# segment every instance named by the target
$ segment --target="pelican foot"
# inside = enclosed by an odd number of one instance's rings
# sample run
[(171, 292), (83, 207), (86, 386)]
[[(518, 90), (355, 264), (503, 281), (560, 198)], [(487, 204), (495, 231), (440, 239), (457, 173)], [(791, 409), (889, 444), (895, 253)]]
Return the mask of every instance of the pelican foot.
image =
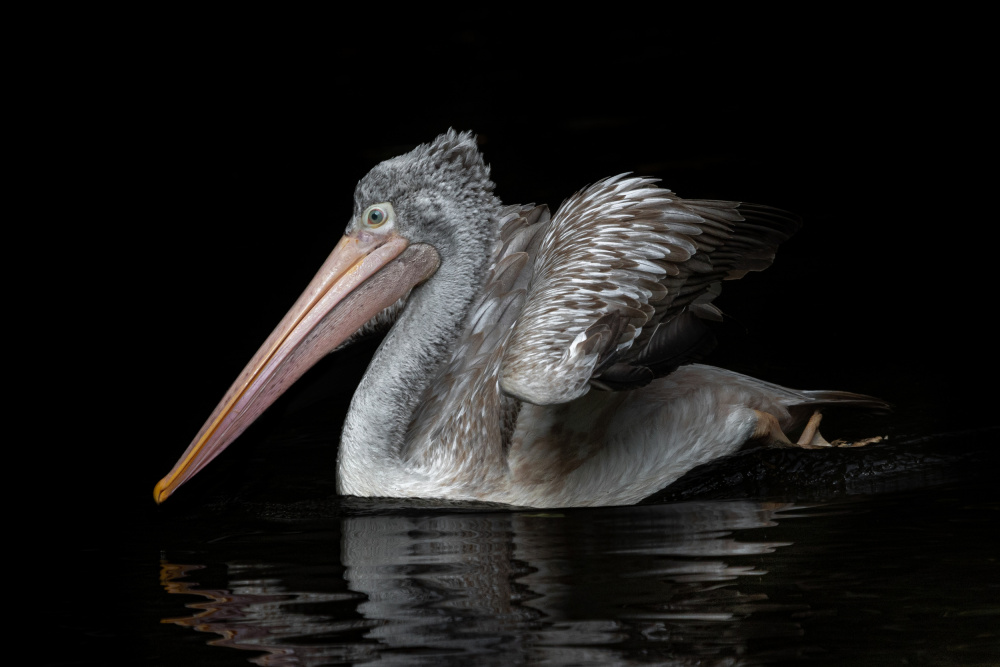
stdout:
[(832, 447), (839, 448), (853, 448), (881, 442), (885, 437), (879, 436), (853, 441), (839, 439), (829, 442), (822, 435), (819, 430), (819, 425), (822, 420), (822, 413), (817, 409), (810, 418), (797, 441), (792, 443), (780, 427), (778, 419), (770, 413), (755, 410), (758, 421), (752, 439), (761, 441), (768, 446), (779, 447), (799, 447), (805, 449), (820, 449)]
[(810, 418), (798, 440), (795, 445), (807, 449), (819, 449), (825, 447), (834, 446), (824, 438), (820, 432), (818, 427), (822, 419), (822, 413), (816, 409)]

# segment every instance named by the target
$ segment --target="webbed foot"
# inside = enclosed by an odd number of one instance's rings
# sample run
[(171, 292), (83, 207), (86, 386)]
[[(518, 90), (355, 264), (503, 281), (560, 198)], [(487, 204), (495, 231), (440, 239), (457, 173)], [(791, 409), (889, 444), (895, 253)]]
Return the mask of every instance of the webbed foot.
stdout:
[(798, 439), (795, 443), (791, 442), (781, 428), (777, 418), (769, 413), (755, 410), (758, 420), (752, 439), (761, 440), (769, 446), (784, 447), (798, 447), (806, 449), (820, 449), (828, 447), (859, 447), (883, 441), (883, 436), (878, 436), (855, 441), (849, 441), (838, 439), (831, 442), (827, 441), (819, 431), (819, 425), (822, 420), (822, 413), (817, 409), (810, 418)]

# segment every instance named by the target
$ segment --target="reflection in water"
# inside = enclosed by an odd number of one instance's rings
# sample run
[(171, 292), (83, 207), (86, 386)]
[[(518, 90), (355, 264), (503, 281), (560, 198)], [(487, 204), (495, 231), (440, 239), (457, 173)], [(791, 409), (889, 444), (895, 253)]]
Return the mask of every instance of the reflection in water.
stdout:
[[(241, 578), (240, 573), (241, 567), (235, 564), (228, 569), (232, 577), (230, 590), (215, 590), (200, 588), (193, 582), (202, 566), (176, 565), (163, 561), (161, 565), (161, 581), (168, 593), (195, 595), (207, 598), (207, 602), (188, 604), (187, 608), (197, 610), (193, 616), (162, 619), (162, 623), (172, 623), (193, 628), (197, 631), (215, 633), (222, 636), (207, 643), (216, 646), (266, 652), (267, 656), (250, 661), (261, 665), (293, 665), (304, 664), (297, 658), (295, 646), (283, 646), (284, 640), (338, 630), (342, 624), (324, 623), (324, 619), (305, 613), (297, 613), (291, 603), (315, 603), (338, 598), (330, 595), (288, 592), (279, 580), (264, 578)], [(258, 565), (247, 568), (257, 573), (267, 567)], [(322, 655), (313, 651), (315, 657)]]
[(761, 557), (782, 546), (743, 532), (775, 525), (776, 512), (788, 506), (747, 501), (694, 503), (542, 514), (516, 513), (433, 514), (421, 516), (357, 516), (340, 520), (340, 562), (323, 564), (323, 559), (335, 560), (338, 546), (332, 530), (327, 544), (283, 556), (284, 562), (227, 560), (223, 585), (211, 584), (210, 567), (163, 563), (162, 580), (167, 592), (207, 598), (189, 606), (196, 614), (163, 620), (221, 636), (210, 642), (215, 645), (263, 652), (250, 661), (262, 665), (306, 665), (375, 660), (390, 664), (553, 662), (583, 664), (624, 664), (653, 661), (741, 664), (751, 638), (791, 636), (800, 632), (791, 620), (753, 624), (754, 612), (773, 609), (763, 593), (746, 593), (740, 586), (765, 574)]

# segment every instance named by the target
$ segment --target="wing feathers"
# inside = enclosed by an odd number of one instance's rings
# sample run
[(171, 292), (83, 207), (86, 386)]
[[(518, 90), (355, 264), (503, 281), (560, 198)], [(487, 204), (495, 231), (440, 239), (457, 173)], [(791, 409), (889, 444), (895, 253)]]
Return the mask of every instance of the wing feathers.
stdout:
[[(503, 351), (499, 381), (502, 389), (513, 397), (539, 404), (565, 402), (584, 394), (592, 383), (614, 389), (650, 381), (651, 375), (633, 369), (644, 367), (659, 376), (701, 356), (715, 343), (699, 319), (720, 319), (721, 312), (711, 304), (722, 280), (739, 278), (747, 272), (765, 269), (773, 260), (776, 246), (796, 231), (798, 219), (778, 209), (735, 202), (681, 199), (649, 179), (621, 175), (600, 182), (569, 198), (552, 217), (537, 215), (531, 228), (530, 245), (520, 242), (531, 257), (523, 270), (531, 274), (525, 303)], [(612, 315), (625, 326), (612, 326)], [(516, 229), (523, 235), (526, 223)]]
[[(681, 199), (649, 179), (621, 175), (599, 182), (569, 198), (553, 216), (545, 206), (510, 206), (500, 215), (500, 235), (483, 293), (473, 308), (466, 331), (426, 406), (444, 405), (448, 394), (474, 383), (497, 383), (507, 396), (541, 405), (565, 402), (585, 394), (591, 385), (616, 390), (639, 386), (705, 355), (715, 343), (703, 320), (721, 320), (721, 312), (712, 303), (723, 281), (768, 267), (773, 260), (776, 247), (799, 227), (797, 218), (777, 209), (735, 202)], [(516, 400), (497, 409), (512, 410)]]

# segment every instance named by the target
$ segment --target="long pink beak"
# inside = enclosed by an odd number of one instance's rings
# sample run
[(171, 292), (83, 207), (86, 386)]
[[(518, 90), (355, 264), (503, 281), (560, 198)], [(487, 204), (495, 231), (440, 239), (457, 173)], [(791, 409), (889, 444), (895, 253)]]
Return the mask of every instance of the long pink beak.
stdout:
[(171, 471), (154, 488), (154, 498), (160, 503), (217, 456), (251, 424), (289, 387), (311, 367), (382, 310), (399, 300), (414, 286), (430, 277), (439, 266), (440, 256), (432, 247), (424, 244), (409, 245), (407, 240), (395, 233), (377, 234), (365, 231), (343, 237), (306, 289), (240, 374)]

